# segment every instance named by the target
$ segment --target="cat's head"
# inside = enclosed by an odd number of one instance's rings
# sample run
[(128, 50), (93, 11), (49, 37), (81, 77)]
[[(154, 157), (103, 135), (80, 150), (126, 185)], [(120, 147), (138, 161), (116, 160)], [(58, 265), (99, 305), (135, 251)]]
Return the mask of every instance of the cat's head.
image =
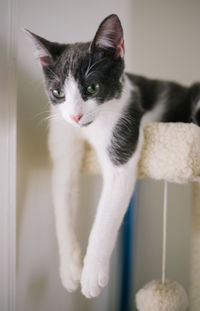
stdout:
[(123, 30), (119, 18), (113, 14), (104, 19), (97, 31), (94, 38), (91, 42), (70, 44), (62, 44), (50, 42), (45, 39), (38, 36), (29, 31), (27, 31), (34, 43), (36, 48), (38, 58), (43, 69), (46, 91), (50, 101), (61, 113), (62, 117), (67, 121), (76, 126), (86, 126), (93, 122), (106, 104), (109, 105), (110, 100), (120, 97), (122, 92), (122, 81), (124, 66), (124, 47)]

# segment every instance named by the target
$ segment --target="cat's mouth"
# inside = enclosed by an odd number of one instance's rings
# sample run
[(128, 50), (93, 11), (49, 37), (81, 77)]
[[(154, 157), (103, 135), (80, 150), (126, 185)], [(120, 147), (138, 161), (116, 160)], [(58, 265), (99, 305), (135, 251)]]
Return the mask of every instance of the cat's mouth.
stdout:
[(83, 122), (82, 121), (76, 122), (70, 120), (70, 122), (68, 119), (69, 123), (71, 123), (74, 127), (78, 127), (78, 128), (82, 127), (86, 127), (93, 123), (94, 120)]
[(88, 121), (90, 122), (82, 123), (78, 124), (81, 126), (79, 127), (85, 127), (91, 124), (93, 121)]

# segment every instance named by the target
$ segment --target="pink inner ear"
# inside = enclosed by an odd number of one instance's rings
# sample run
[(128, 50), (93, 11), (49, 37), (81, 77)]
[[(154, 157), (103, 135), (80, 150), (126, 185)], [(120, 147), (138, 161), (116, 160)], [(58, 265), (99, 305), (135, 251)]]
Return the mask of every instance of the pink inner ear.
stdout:
[(123, 57), (125, 54), (124, 40), (123, 40), (117, 48), (116, 53), (116, 57), (120, 57), (118, 56)]
[(124, 41), (124, 39), (120, 45), (122, 50), (123, 56), (125, 55), (125, 50)]
[(48, 66), (50, 63), (50, 57), (48, 56), (42, 56), (44, 57), (40, 57), (40, 62), (42, 66)]

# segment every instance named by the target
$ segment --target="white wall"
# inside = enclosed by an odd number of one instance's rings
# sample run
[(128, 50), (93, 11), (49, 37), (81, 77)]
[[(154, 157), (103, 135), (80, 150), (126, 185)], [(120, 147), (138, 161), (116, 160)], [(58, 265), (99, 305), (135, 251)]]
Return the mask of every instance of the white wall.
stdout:
[(197, 0), (186, 1), (188, 0), (171, 0), (167, 1), (159, 0), (152, 0), (148, 2), (144, 0), (138, 1), (132, 1), (131, 15), (132, 23), (132, 35), (131, 46), (132, 60), (129, 67), (134, 72), (157, 78), (170, 79), (176, 80), (185, 84), (189, 84), (194, 81), (199, 80), (199, 75), (200, 57), (199, 59), (200, 46), (198, 38), (199, 27), (200, 23), (199, 20), (200, 2)]
[[(87, 301), (80, 293), (74, 294), (69, 294), (62, 288), (58, 275), (58, 267), (57, 248), (55, 238), (50, 185), (50, 166), (46, 144), (47, 128), (46, 123), (40, 121), (47, 115), (48, 105), (42, 86), (40, 68), (33, 59), (32, 50), (30, 44), (19, 29), (18, 74), (18, 219), (17, 298), (17, 311), (86, 310), (116, 310), (116, 305), (110, 305), (110, 301), (115, 283), (113, 278), (111, 289), (106, 290), (97, 300)], [(91, 39), (100, 21), (107, 15), (113, 12), (118, 13), (124, 26), (125, 35), (127, 67), (129, 71), (159, 78), (174, 79), (184, 83), (188, 83), (199, 79), (200, 51), (199, 35), (200, 23), (199, 19), (200, 5), (198, 1), (188, 1), (184, 0), (168, 1), (153, 0), (149, 1), (139, 0), (130, 1), (110, 0), (94, 1), (62, 0), (57, 2), (43, 1), (18, 0), (20, 27), (25, 27), (53, 41), (71, 42)], [(146, 180), (140, 182), (136, 267), (135, 288), (139, 288), (149, 280), (159, 277), (161, 272), (161, 229), (162, 187), (161, 183)], [(167, 274), (171, 279), (179, 280), (187, 289), (189, 265), (190, 190), (188, 186), (169, 185), (169, 224)], [(84, 219), (80, 231), (85, 245), (95, 206), (100, 192), (101, 182), (99, 178), (83, 177), (82, 183), (83, 189), (82, 193), (83, 201), (81, 208)]]

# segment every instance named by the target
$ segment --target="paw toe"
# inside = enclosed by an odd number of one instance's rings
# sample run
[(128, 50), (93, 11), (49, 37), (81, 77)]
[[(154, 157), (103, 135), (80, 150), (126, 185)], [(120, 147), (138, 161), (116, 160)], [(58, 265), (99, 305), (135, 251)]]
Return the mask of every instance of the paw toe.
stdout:
[(83, 269), (83, 272), (81, 280), (82, 293), (85, 297), (90, 298), (92, 298), (98, 296), (101, 292), (103, 288), (107, 285), (108, 281), (108, 269), (104, 267), (104, 269), (102, 269), (98, 267), (99, 269), (93, 267), (93, 269), (86, 267), (88, 268)]
[(108, 283), (108, 274), (107, 274), (103, 272), (101, 272), (100, 274), (99, 272), (98, 283), (100, 287), (105, 287)]
[(67, 291), (71, 292), (75, 291), (79, 288), (81, 275), (82, 269), (82, 267), (80, 263), (78, 264), (74, 262), (72, 262), (65, 265), (65, 269), (63, 266), (60, 270), (60, 275), (63, 286), (67, 289)]

